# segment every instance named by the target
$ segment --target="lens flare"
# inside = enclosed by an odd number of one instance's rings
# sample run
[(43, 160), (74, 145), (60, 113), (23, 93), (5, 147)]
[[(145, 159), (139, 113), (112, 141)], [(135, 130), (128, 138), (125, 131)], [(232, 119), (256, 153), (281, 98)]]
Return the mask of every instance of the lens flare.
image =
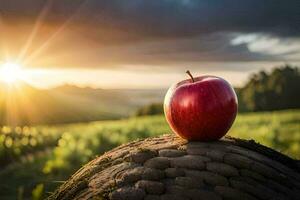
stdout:
[(24, 74), (22, 69), (21, 66), (15, 63), (9, 62), (5, 63), (0, 67), (0, 79), (5, 82), (8, 83), (13, 83), (23, 78), (23, 74)]

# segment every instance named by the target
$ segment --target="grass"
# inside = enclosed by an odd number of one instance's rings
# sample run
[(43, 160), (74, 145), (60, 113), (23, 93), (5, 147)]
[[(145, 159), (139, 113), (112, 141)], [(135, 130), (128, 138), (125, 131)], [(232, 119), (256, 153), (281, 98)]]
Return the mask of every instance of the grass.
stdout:
[[(152, 116), (127, 119), (115, 121), (109, 121), (53, 126), (17, 127), (13, 128), (9, 127), (3, 127), (0, 136), (0, 180), (5, 180), (0, 182), (0, 195), (1, 199), (22, 199), (31, 198), (38, 199), (42, 198), (65, 180), (84, 164), (96, 156), (117, 146), (128, 142), (138, 138), (142, 138), (159, 135), (171, 132), (165, 120), (164, 116)], [(240, 114), (228, 134), (235, 137), (249, 139), (253, 139), (265, 145), (276, 149), (296, 159), (300, 159), (300, 110), (288, 110), (273, 112)]]
[(230, 131), (229, 130), (229, 135), (246, 139), (254, 139), (262, 144), (273, 148), (296, 159), (300, 159), (300, 110), (290, 110), (288, 111), (279, 111), (273, 112), (255, 113), (243, 114), (238, 117)]

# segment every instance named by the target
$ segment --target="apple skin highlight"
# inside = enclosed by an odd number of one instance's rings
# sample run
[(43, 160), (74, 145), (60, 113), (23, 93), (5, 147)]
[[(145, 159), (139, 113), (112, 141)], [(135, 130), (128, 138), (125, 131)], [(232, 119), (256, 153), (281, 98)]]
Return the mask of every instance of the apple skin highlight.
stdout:
[(191, 78), (180, 82), (170, 87), (165, 97), (164, 104), (164, 110), (167, 121), (174, 132), (183, 138), (188, 140), (205, 141), (213, 141), (219, 139), (225, 135), (232, 125), (237, 114), (238, 106), (238, 102), (236, 94), (231, 85), (224, 79), (214, 76), (202, 76), (193, 78), (189, 72), (187, 72), (191, 77)]

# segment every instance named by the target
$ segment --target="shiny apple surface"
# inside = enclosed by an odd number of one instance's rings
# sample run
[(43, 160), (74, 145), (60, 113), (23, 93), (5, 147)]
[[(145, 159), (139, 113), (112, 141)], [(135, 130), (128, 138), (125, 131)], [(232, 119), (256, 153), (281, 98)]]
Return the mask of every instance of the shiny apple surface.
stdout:
[(190, 140), (211, 141), (219, 139), (225, 135), (232, 125), (236, 116), (238, 108), (238, 104), (237, 97), (233, 88), (228, 82), (221, 78), (213, 76), (203, 76), (194, 78), (194, 82), (190, 79), (182, 81), (172, 86), (168, 91), (165, 97), (164, 106), (164, 110), (166, 118), (172, 130), (183, 138)]

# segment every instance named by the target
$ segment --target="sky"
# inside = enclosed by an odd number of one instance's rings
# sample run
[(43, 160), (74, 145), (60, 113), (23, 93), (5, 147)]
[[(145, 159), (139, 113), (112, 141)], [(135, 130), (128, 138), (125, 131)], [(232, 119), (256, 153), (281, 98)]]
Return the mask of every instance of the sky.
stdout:
[(29, 0), (0, 0), (0, 64), (8, 61), (20, 63), (26, 71), (26, 80), (35, 86), (45, 88), (67, 83), (85, 86), (108, 88), (166, 88), (171, 84), (187, 78), (185, 72), (188, 68), (195, 76), (210, 74), (223, 77), (236, 86), (242, 86), (251, 73), (264, 69), (268, 71), (277, 66), (287, 63), (300, 66), (300, 0), (285, 1), (281, 0), (161, 0), (154, 1), (144, 0)]

